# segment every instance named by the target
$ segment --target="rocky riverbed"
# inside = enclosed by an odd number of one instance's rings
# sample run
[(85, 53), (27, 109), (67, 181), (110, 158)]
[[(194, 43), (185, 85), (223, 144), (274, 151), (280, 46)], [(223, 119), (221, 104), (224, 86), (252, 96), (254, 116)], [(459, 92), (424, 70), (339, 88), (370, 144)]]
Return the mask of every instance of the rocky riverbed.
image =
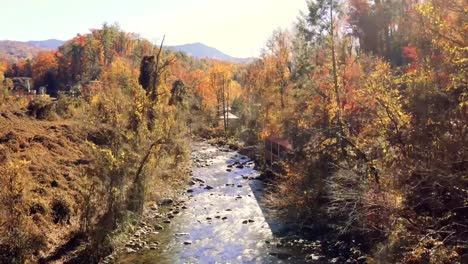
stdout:
[(223, 147), (216, 147), (202, 142), (194, 143), (192, 176), (187, 189), (176, 199), (162, 199), (158, 204), (145, 208), (145, 216), (139, 227), (122, 249), (104, 259), (101, 263), (365, 263), (365, 257), (361, 256), (360, 250), (340, 241), (323, 241), (319, 239), (306, 239), (293, 224), (284, 223), (276, 217), (276, 212), (264, 204), (265, 183), (261, 180), (260, 173), (254, 169), (254, 162), (247, 157)]

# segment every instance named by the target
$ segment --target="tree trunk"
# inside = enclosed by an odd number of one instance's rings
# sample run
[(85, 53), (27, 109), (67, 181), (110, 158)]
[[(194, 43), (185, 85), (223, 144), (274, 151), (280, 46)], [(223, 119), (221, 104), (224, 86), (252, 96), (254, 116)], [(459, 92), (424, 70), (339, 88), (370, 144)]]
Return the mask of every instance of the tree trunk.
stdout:
[(223, 116), (223, 120), (224, 132), (226, 138), (227, 136), (226, 131), (227, 126), (225, 125), (227, 124), (226, 117), (226, 106), (225, 89), (225, 76), (223, 75), (222, 79), (222, 83), (221, 87), (222, 91), (222, 98)]
[(333, 0), (331, 0), (330, 7), (330, 26), (331, 44), (332, 66), (333, 80), (335, 99), (337, 106), (337, 120), (339, 133), (338, 138), (342, 151), (342, 155), (344, 156), (346, 155), (345, 148), (345, 142), (343, 139), (344, 135), (344, 131), (343, 126), (341, 114), (341, 106), (339, 93), (339, 89), (337, 71), (336, 58), (334, 42), (334, 30), (333, 7)]

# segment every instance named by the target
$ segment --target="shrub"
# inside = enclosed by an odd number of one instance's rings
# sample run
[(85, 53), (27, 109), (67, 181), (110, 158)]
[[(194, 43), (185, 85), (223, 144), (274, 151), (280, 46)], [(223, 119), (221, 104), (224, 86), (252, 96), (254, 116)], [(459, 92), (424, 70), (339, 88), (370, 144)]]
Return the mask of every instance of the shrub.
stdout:
[(42, 98), (38, 98), (31, 101), (30, 102), (27, 107), (29, 115), (38, 119), (44, 120), (45, 119), (51, 119), (55, 113), (55, 104), (49, 99)]
[(364, 164), (341, 163), (338, 168), (327, 181), (328, 196), (330, 201), (328, 211), (333, 216), (338, 217), (345, 221), (340, 231), (345, 232), (350, 231), (350, 229), (360, 229), (360, 231), (371, 229), (383, 233), (387, 233), (391, 224), (399, 214), (402, 209), (403, 195), (395, 190), (395, 187), (391, 177), (381, 177), (380, 184), (376, 184), (372, 176), (368, 175)]
[(68, 203), (68, 202), (63, 199), (55, 199), (52, 201), (51, 208), (52, 216), (55, 224), (62, 224), (65, 220), (68, 224), (69, 223), (71, 211), (70, 207)]
[(62, 95), (61, 94), (56, 102), (56, 113), (60, 116), (64, 118), (69, 118), (73, 117), (78, 107), (79, 108), (82, 104), (82, 100), (78, 98), (71, 97)]
[(17, 264), (24, 263), (28, 255), (32, 253), (37, 254), (41, 250), (45, 248), (47, 244), (46, 240), (44, 236), (39, 234), (35, 231), (19, 231), (12, 234), (15, 236), (10, 236), (6, 241), (0, 240), (0, 263)]
[(23, 161), (18, 163), (6, 162), (0, 164), (0, 223), (3, 223), (0, 226), (0, 263), (23, 263), (28, 255), (32, 253), (36, 253), (46, 246), (45, 238), (35, 227), (27, 217), (24, 217), (24, 212), (27, 211), (28, 198), (27, 193), (23, 190), (27, 190), (30, 179), (26, 178), (25, 170), (27, 166), (28, 162)]
[(46, 210), (46, 208), (42, 202), (43, 201), (35, 200), (31, 203), (31, 204), (29, 208), (29, 213), (30, 215), (39, 214), (45, 214)]
[[(324, 219), (319, 215), (323, 213), (320, 209), (320, 206), (323, 201), (324, 191), (323, 179), (327, 174), (326, 162), (322, 162), (322, 160), (313, 160), (296, 164), (286, 164), (279, 169), (274, 170), (279, 171), (284, 170), (285, 172), (278, 175), (278, 178), (274, 180), (277, 182), (277, 189), (268, 196), (269, 202), (276, 207), (285, 209), (284, 212), (286, 216), (293, 218), (297, 220), (313, 222), (320, 225), (320, 219)], [(278, 165), (273, 164), (278, 168)], [(310, 216), (316, 216), (313, 218)]]

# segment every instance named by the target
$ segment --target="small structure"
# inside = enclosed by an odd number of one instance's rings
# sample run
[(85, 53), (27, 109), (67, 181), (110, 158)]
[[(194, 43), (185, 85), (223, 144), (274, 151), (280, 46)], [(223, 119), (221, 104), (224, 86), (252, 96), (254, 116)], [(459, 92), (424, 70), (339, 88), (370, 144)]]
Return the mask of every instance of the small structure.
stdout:
[[(226, 108), (227, 128), (229, 133), (233, 133), (237, 131), (239, 129), (240, 125), (240, 118), (232, 113), (231, 110), (231, 108)], [(224, 125), (224, 118), (222, 108), (220, 111), (221, 114), (218, 118), (218, 125), (221, 127), (225, 126)]]
[(81, 93), (82, 89), (82, 87), (81, 83), (77, 83), (73, 85), (72, 85), (69, 90), (69, 95), (73, 96), (77, 96)]
[(13, 84), (12, 91), (12, 93), (20, 96), (27, 95), (34, 95), (36, 91), (34, 90), (33, 89), (33, 85), (32, 78), (28, 77), (11, 77), (13, 78), (8, 78), (6, 79), (10, 79)]
[(44, 96), (47, 94), (47, 87), (43, 86), (42, 86), (38, 88), (37, 91), (37, 95)]
[[(230, 112), (225, 113), (227, 114), (227, 119), (229, 119), (229, 121), (234, 120), (236, 120), (240, 118)], [(224, 117), (222, 114), (220, 117), (219, 115), (219, 120), (223, 120), (224, 118)]]
[(271, 136), (271, 137), (266, 138), (264, 141), (264, 157), (267, 164), (271, 166), (274, 162), (285, 160), (293, 151), (293, 147), (292, 144), (290, 144), (288, 140), (283, 138)]

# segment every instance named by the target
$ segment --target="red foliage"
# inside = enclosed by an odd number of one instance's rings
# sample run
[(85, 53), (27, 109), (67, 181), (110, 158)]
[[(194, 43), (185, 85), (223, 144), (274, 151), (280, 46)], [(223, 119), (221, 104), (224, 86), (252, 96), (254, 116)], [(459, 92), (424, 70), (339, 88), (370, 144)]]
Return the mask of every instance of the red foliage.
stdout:
[(73, 37), (73, 42), (83, 46), (86, 44), (87, 37), (86, 35), (82, 35), (78, 34), (74, 39)]
[(416, 59), (418, 54), (417, 51), (416, 47), (408, 46), (404, 47), (403, 48), (403, 53), (406, 58), (413, 59), (413, 60)]
[[(350, 5), (353, 9), (352, 15), (355, 16), (360, 17), (358, 16), (363, 16), (369, 13), (369, 4), (367, 1), (363, 0), (351, 0), (350, 3)], [(354, 19), (356, 19), (355, 17)]]

